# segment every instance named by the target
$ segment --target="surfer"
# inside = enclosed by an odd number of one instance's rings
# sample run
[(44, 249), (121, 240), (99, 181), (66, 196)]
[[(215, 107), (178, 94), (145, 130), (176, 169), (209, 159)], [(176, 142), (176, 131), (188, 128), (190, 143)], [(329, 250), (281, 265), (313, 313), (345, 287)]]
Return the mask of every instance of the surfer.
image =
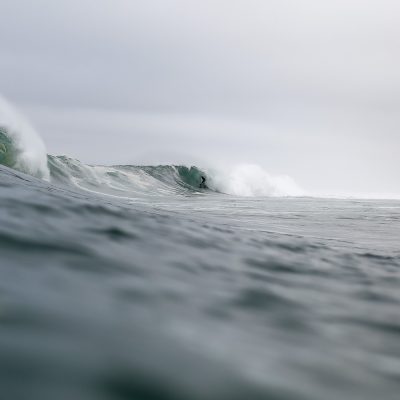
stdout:
[(206, 180), (207, 179), (203, 176), (201, 176), (202, 181), (199, 186), (200, 188), (207, 189), (207, 185), (205, 184)]

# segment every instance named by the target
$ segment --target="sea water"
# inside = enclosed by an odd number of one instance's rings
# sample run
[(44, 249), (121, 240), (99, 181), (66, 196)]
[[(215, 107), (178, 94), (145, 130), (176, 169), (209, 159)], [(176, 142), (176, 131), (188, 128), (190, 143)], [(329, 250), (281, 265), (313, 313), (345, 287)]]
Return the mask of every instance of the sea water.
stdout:
[(94, 193), (71, 186), (51, 183), (2, 167), (0, 173), (0, 388), (5, 399), (69, 399), (278, 399), (397, 398), (400, 387), (400, 323), (399, 314), (400, 256), (399, 251), (400, 203), (395, 201), (337, 200), (305, 198), (244, 198), (204, 191), (182, 192), (126, 198)]

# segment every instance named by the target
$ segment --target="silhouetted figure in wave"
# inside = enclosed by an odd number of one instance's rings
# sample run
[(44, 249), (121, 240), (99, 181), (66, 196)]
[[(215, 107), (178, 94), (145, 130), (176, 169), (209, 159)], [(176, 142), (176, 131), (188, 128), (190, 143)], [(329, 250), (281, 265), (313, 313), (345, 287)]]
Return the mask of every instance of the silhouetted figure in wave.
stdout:
[(208, 188), (205, 182), (206, 182), (206, 178), (203, 176), (201, 176), (202, 181), (199, 186), (199, 187), (203, 189), (207, 189)]

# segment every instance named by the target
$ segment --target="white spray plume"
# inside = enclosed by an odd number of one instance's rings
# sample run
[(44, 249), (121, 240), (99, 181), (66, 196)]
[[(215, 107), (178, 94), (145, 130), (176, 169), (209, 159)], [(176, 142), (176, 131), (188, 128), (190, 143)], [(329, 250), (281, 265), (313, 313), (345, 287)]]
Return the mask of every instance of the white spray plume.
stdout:
[(47, 155), (45, 145), (40, 137), (24, 117), (20, 115), (12, 105), (0, 95), (0, 127), (5, 128), (6, 132), (17, 152), (17, 159), (12, 167), (18, 170), (49, 181), (49, 172), (47, 164)]
[(252, 197), (261, 196), (302, 196), (306, 194), (294, 181), (291, 177), (284, 175), (274, 176), (268, 173), (258, 165), (250, 164), (241, 164), (229, 169), (224, 168), (215, 170), (207, 170), (208, 179), (207, 184), (212, 189), (224, 193), (240, 196)]

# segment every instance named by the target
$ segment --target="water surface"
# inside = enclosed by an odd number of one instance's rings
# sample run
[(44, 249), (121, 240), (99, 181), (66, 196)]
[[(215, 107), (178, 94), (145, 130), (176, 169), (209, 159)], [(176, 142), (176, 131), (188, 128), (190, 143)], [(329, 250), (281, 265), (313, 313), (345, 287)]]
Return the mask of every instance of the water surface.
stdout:
[(230, 399), (397, 399), (400, 388), (400, 249), (400, 202), (303, 198), (237, 197), (196, 188), (201, 170), (179, 170), (174, 167), (89, 167), (63, 157), (50, 157), (51, 183), (0, 166), (0, 389), (4, 399)]

